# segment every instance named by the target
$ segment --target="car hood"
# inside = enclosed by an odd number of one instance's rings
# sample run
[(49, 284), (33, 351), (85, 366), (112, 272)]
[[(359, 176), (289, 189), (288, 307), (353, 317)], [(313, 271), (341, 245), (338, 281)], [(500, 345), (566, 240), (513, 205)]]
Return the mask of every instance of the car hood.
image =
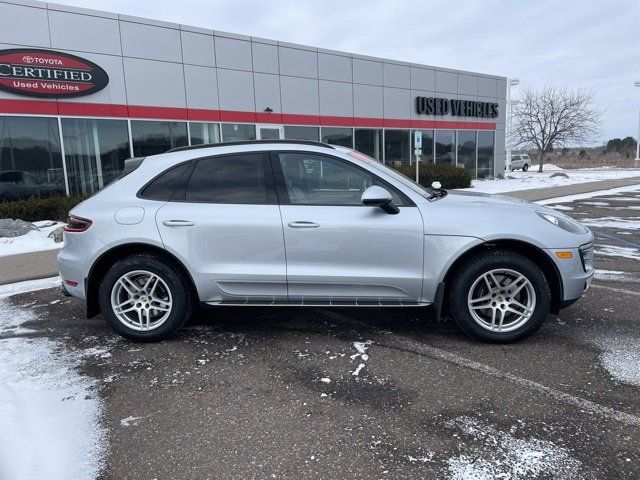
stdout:
[(486, 240), (501, 238), (506, 239), (521, 239), (537, 245), (551, 248), (577, 246), (588, 241), (593, 236), (590, 232), (578, 235), (567, 232), (536, 215), (537, 211), (549, 212), (558, 217), (563, 217), (576, 221), (565, 214), (541, 205), (510, 197), (467, 191), (453, 191), (443, 198), (420, 206), (424, 218), (425, 233), (435, 235), (471, 236)]

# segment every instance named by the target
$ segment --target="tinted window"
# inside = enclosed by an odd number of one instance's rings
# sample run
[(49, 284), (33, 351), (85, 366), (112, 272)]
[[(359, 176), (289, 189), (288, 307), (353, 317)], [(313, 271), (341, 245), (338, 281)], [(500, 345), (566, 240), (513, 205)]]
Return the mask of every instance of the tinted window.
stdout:
[(213, 157), (198, 161), (186, 189), (186, 201), (225, 204), (276, 204), (276, 199), (273, 178), (270, 165), (266, 156), (261, 153)]
[(134, 156), (139, 157), (149, 156), (163, 153), (174, 148), (188, 145), (187, 128), (187, 124), (183, 122), (147, 121), (131, 120), (131, 127), (133, 143)]
[(187, 162), (171, 168), (161, 174), (157, 177), (142, 191), (141, 196), (148, 199), (167, 201), (171, 199), (176, 189), (181, 186), (181, 183), (184, 175), (190, 166), (190, 162)]
[(378, 185), (390, 191), (394, 197), (393, 202), (399, 206), (403, 205), (399, 195), (389, 186), (370, 173), (341, 160), (326, 156), (302, 153), (280, 153), (279, 158), (288, 195), (291, 204), (322, 205), (356, 205), (361, 206), (361, 195), (369, 186)]

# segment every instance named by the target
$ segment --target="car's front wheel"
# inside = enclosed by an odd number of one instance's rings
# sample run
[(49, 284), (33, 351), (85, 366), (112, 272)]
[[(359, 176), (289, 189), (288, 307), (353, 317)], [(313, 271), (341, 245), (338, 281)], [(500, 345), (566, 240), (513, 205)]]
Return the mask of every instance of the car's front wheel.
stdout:
[(528, 171), (529, 167), (529, 165), (528, 164), (524, 164), (522, 168), (522, 169), (524, 172)]
[(115, 263), (105, 275), (100, 285), (99, 296), (101, 310), (108, 324), (123, 336), (136, 341), (159, 341), (173, 334), (191, 315), (193, 308), (193, 300), (188, 282), (176, 267), (153, 255), (137, 254), (125, 258)]
[(496, 343), (505, 343), (517, 341), (528, 337), (540, 328), (550, 311), (551, 296), (546, 277), (539, 267), (524, 256), (508, 251), (495, 250), (481, 254), (473, 258), (455, 273), (450, 284), (449, 293), (450, 311), (458, 326), (466, 333), (479, 340)]

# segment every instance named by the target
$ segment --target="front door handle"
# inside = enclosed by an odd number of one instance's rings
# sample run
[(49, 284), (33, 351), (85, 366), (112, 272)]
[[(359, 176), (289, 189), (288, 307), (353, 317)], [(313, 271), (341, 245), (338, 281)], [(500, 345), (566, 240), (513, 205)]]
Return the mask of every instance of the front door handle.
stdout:
[(293, 221), (288, 223), (289, 228), (316, 228), (320, 226), (320, 225), (314, 222), (306, 221)]
[(194, 226), (195, 224), (194, 222), (186, 220), (164, 220), (166, 221), (162, 221), (163, 225), (170, 227), (189, 226)]

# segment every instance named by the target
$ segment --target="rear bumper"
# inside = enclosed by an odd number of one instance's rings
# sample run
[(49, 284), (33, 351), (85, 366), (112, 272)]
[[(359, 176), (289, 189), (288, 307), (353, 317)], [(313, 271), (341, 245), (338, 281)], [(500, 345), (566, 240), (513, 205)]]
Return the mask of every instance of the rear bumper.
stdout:
[[(101, 242), (89, 231), (79, 233), (72, 233), (64, 232), (64, 246), (57, 256), (58, 267), (64, 288), (68, 294), (82, 300), (86, 300), (86, 282), (92, 263), (93, 259), (103, 246)], [(69, 280), (72, 284), (65, 282)]]

